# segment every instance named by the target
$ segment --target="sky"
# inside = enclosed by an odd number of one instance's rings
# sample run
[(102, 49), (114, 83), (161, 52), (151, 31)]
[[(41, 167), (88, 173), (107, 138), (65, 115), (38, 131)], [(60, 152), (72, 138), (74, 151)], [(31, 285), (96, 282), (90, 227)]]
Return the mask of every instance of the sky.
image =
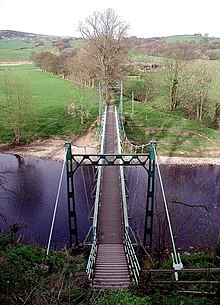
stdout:
[(194, 34), (196, 33), (207, 34), (211, 37), (220, 37), (219, 14), (220, 4), (219, 0), (127, 0), (33, 0), (0, 0), (0, 30), (14, 30), (42, 34), (80, 37), (80, 33), (77, 30), (79, 22), (83, 21), (95, 11), (103, 11), (108, 8), (112, 8), (120, 18), (131, 26), (128, 32), (129, 36), (146, 37), (159, 37), (175, 35)]

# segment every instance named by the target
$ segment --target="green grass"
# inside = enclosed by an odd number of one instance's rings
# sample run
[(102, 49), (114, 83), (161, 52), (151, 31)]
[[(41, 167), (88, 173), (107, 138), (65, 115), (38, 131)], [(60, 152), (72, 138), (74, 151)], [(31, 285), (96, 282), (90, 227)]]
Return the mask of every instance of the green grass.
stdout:
[(13, 61), (13, 62), (20, 61), (29, 61), (32, 52), (37, 52), (35, 53), (51, 50), (51, 43), (47, 42), (42, 46), (40, 47), (35, 47), (34, 43), (36, 43), (32, 40), (31, 39), (28, 43), (20, 40), (15, 39), (9, 40), (1, 39), (0, 42), (0, 62), (4, 62)]
[[(13, 66), (10, 71), (0, 70), (0, 81), (7, 73), (11, 73), (16, 76), (25, 80), (29, 80), (29, 85), (33, 94), (34, 98), (33, 108), (34, 116), (31, 126), (29, 126), (29, 133), (32, 135), (31, 138), (56, 136), (71, 137), (76, 137), (82, 133), (95, 121), (98, 111), (98, 94), (96, 90), (81, 87), (73, 84), (69, 81), (55, 76), (44, 73), (36, 69), (20, 69)], [(7, 116), (0, 108), (1, 124), (2, 128), (0, 130), (0, 142), (3, 143), (11, 142), (13, 139), (13, 134), (12, 129), (8, 128)], [(73, 102), (80, 107), (80, 102), (84, 106), (83, 110), (90, 114), (86, 117), (84, 117), (84, 124), (80, 124), (80, 118), (79, 111), (75, 117), (73, 117), (68, 114), (68, 106)], [(0, 91), (0, 102), (4, 95)]]
[(145, 54), (138, 54), (134, 52), (130, 52), (129, 55), (129, 59), (133, 62), (138, 62), (151, 63), (155, 63), (160, 64), (162, 63), (164, 59), (161, 57), (157, 56), (153, 56)]
[[(0, 232), (0, 304), (20, 305), (25, 304), (29, 305), (34, 304), (70, 304), (93, 305), (156, 305), (160, 304), (167, 305), (179, 305), (183, 304), (192, 305), (213, 305), (217, 304), (217, 296), (212, 298), (201, 296), (184, 295), (177, 292), (183, 290), (193, 290), (217, 292), (217, 286), (189, 286), (185, 287), (177, 286), (152, 286), (147, 276), (146, 280), (143, 272), (141, 276), (141, 282), (139, 287), (130, 287), (126, 289), (108, 290), (92, 290), (89, 284), (85, 270), (88, 257), (88, 253), (73, 249), (73, 252), (69, 251), (51, 251), (47, 257), (45, 255), (45, 249), (35, 246), (28, 245), (14, 242), (18, 239), (18, 234), (6, 235)], [(214, 267), (216, 264), (214, 254), (203, 254), (193, 255), (181, 255), (183, 263), (186, 268), (203, 268)], [(172, 264), (170, 260), (153, 268), (169, 269)], [(154, 280), (160, 280), (168, 274), (161, 274), (152, 276)], [(190, 275), (187, 273), (180, 275), (182, 280), (191, 280)], [(197, 280), (207, 280), (206, 274), (202, 274), (203, 278), (197, 274), (193, 277), (197, 276)], [(213, 280), (219, 280), (218, 276)]]
[(220, 132), (209, 128), (193, 119), (188, 119), (184, 113), (180, 110), (161, 112), (143, 103), (135, 102), (135, 108), (134, 115), (132, 115), (131, 100), (124, 103), (124, 109), (126, 120), (125, 130), (129, 139), (136, 144), (144, 144), (153, 139), (157, 139), (157, 150), (160, 155), (175, 156), (218, 157), (220, 156)]
[[(29, 39), (28, 41), (24, 41), (17, 39), (5, 40), (7, 39), (0, 39), (0, 62), (8, 62), (29, 61), (32, 53), (37, 53), (49, 51), (50, 53), (53, 49), (52, 42), (46, 39), (43, 40), (43, 45), (41, 46), (35, 46), (35, 40), (33, 39)], [(70, 42), (71, 48), (76, 49), (80, 48), (82, 45), (82, 41), (80, 40), (73, 40)]]
[[(56, 136), (69, 137), (75, 137), (84, 132), (96, 118), (98, 113), (98, 96), (97, 91), (74, 85), (68, 81), (52, 75), (46, 74), (38, 70), (32, 65), (19, 65), (15, 66), (0, 66), (0, 80), (8, 72), (15, 74), (24, 79), (28, 79), (34, 96), (34, 119), (29, 130), (28, 141), (32, 138)], [(131, 117), (131, 103), (125, 101), (125, 110), (127, 123), (126, 130), (131, 141), (137, 144), (145, 143), (155, 137), (158, 142), (158, 152), (165, 155), (188, 156), (201, 156), (219, 157), (219, 149), (220, 145), (219, 132), (211, 129), (193, 119), (188, 119), (184, 113), (178, 110), (174, 111), (169, 111), (169, 102), (161, 90), (161, 74), (164, 70), (158, 70), (154, 75), (157, 86), (153, 100), (147, 104), (135, 102), (135, 115)], [(16, 40), (0, 40), (0, 60), (9, 61), (23, 60), (27, 58), (33, 50), (43, 51), (41, 48), (47, 48), (51, 51), (51, 42), (47, 40), (42, 47), (38, 48), (34, 47), (34, 40), (28, 43)], [(220, 60), (214, 61), (203, 60), (202, 63), (208, 67), (213, 71), (213, 82), (214, 86), (212, 90), (211, 95), (218, 101), (220, 97), (219, 85), (220, 79)], [(2, 127), (0, 130), (0, 143), (10, 143), (13, 139), (13, 133), (8, 122), (6, 114), (0, 110), (0, 122)], [(80, 119), (79, 112), (73, 119), (68, 113), (68, 106), (73, 102), (79, 105), (81, 102), (84, 108), (90, 115), (84, 118), (84, 124), (80, 124)], [(129, 56), (135, 61), (140, 61), (162, 63), (163, 58), (139, 54), (132, 51)], [(137, 82), (132, 78), (125, 81), (125, 91), (133, 86), (136, 87), (142, 82), (140, 78)], [(201, 39), (204, 37), (198, 37), (191, 35), (179, 35), (171, 39)], [(82, 40), (75, 40), (70, 42), (73, 48), (78, 48), (82, 46)], [(0, 100), (4, 97), (0, 93)], [(6, 60), (4, 54), (8, 56)]]
[[(193, 41), (197, 43), (202, 43), (200, 42), (207, 38), (204, 36), (188, 35), (172, 35), (174, 36), (169, 36), (165, 37), (166, 42), (170, 43), (177, 42), (189, 41)], [(208, 37), (209, 41), (213, 42), (214, 41), (220, 41), (220, 38)]]
[[(139, 92), (143, 86), (144, 82), (144, 77), (137, 77), (127, 78), (124, 84), (124, 92), (129, 98), (124, 107), (126, 116), (127, 123), (125, 127), (127, 132), (128, 137), (134, 144), (144, 144), (154, 138), (158, 141), (158, 151), (160, 154), (172, 156), (220, 157), (220, 132), (207, 127), (203, 124), (198, 123), (195, 118), (189, 119), (185, 113), (179, 110), (170, 111), (169, 98), (164, 95), (163, 88), (162, 75), (164, 70), (158, 70), (153, 73), (155, 83), (153, 97), (150, 101), (143, 103), (135, 102), (135, 113), (133, 117), (131, 114), (131, 92)], [(211, 61), (209, 60), (200, 60), (203, 66), (206, 66), (212, 77), (212, 88), (210, 88), (210, 95), (214, 101), (218, 102), (220, 98), (220, 92), (219, 88), (220, 78), (220, 60)], [(149, 58), (145, 54), (145, 59)], [(142, 89), (144, 94), (146, 89)], [(155, 63), (157, 59), (155, 56)]]
[(83, 47), (83, 40), (81, 39), (78, 39), (70, 41), (70, 44), (73, 49), (78, 49), (82, 47)]
[(85, 268), (86, 261), (83, 254), (78, 253), (72, 256), (66, 251), (50, 251), (48, 258), (44, 249), (39, 247), (21, 244), (16, 245), (10, 242), (10, 238), (0, 233), (0, 255), (1, 259), (0, 266), (0, 304), (10, 304), (15, 305), (24, 304), (47, 304), (54, 303), (54, 299), (57, 303), (68, 304), (74, 302), (74, 299), (85, 300), (89, 292)]

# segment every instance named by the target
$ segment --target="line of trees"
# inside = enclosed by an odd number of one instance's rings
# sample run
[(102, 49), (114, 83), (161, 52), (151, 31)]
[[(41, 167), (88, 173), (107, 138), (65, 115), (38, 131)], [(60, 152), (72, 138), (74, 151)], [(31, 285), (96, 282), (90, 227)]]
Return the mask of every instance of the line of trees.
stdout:
[[(35, 64), (43, 71), (67, 78), (84, 86), (89, 86), (93, 88), (101, 80), (106, 89), (111, 82), (118, 82), (131, 73), (141, 78), (134, 94), (135, 98), (140, 101), (145, 102), (151, 101), (157, 97), (159, 92), (169, 100), (171, 110), (179, 108), (183, 109), (189, 116), (195, 116), (200, 123), (205, 115), (209, 117), (214, 127), (219, 128), (219, 113), (220, 104), (210, 94), (213, 83), (213, 71), (209, 71), (209, 68), (203, 60), (198, 60), (201, 54), (196, 44), (187, 41), (163, 44), (163, 55), (164, 61), (160, 68), (156, 72), (151, 70), (141, 73), (128, 65), (129, 62), (127, 54), (129, 49), (128, 44), (129, 40), (126, 38), (129, 25), (120, 19), (112, 9), (108, 9), (103, 12), (95, 12), (79, 24), (79, 31), (84, 39), (84, 43), (83, 47), (74, 52), (70, 52), (68, 41), (61, 41), (54, 44), (56, 53), (44, 52), (35, 56)], [(153, 39), (152, 43), (161, 43), (161, 39)]]
[(35, 64), (41, 69), (46, 72), (52, 73), (66, 77), (83, 85), (94, 87), (96, 81), (102, 81), (106, 88), (109, 83), (119, 81), (123, 78), (124, 72), (124, 67), (127, 60), (127, 50), (128, 50), (126, 37), (129, 26), (117, 16), (113, 9), (108, 9), (103, 12), (95, 12), (79, 24), (79, 30), (84, 40), (84, 47), (80, 49), (74, 54), (65, 54), (61, 51), (60, 54), (54, 54), (47, 52), (36, 55), (35, 60)]

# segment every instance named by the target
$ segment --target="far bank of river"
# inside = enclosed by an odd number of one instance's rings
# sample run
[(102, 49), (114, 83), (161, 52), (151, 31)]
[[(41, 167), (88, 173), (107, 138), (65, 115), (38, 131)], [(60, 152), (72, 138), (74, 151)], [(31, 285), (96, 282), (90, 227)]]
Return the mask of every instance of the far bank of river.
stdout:
[[(17, 154), (21, 156), (35, 157), (50, 160), (63, 161), (65, 152), (65, 139), (55, 138), (53, 139), (38, 139), (27, 145), (15, 146), (15, 147), (3, 145), (0, 145), (0, 152), (5, 153), (13, 154)], [(175, 157), (159, 156), (158, 160), (160, 164), (181, 165), (199, 166), (200, 165), (209, 165), (213, 166), (216, 165), (220, 166), (220, 158), (212, 158), (208, 157), (204, 158), (200, 157)], [(99, 144), (93, 135), (89, 132), (88, 132), (72, 142), (72, 149), (73, 153), (79, 154), (83, 153), (90, 154), (94, 154), (98, 153), (98, 146)]]

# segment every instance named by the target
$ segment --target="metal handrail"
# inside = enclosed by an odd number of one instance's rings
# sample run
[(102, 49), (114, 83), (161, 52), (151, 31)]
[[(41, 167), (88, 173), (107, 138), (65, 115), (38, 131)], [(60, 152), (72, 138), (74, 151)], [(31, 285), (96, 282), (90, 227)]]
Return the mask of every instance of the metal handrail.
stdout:
[(131, 273), (132, 279), (135, 284), (138, 284), (139, 280), (140, 272), (141, 269), (132, 243), (129, 234), (129, 227), (124, 229), (124, 243), (126, 255)]
[[(130, 229), (128, 219), (127, 204), (125, 187), (124, 170), (123, 166), (121, 164), (120, 168), (120, 179), (121, 185), (122, 203), (123, 211), (124, 233), (124, 237), (123, 239), (125, 251), (126, 256), (132, 279), (135, 284), (138, 284), (139, 277), (141, 268), (140, 267), (134, 248), (129, 235)], [(121, 145), (121, 141), (119, 127), (119, 120), (117, 116), (117, 112), (115, 107), (116, 125), (118, 144), (118, 152), (120, 155), (122, 150)], [(120, 162), (121, 163), (121, 159)]]
[(97, 249), (97, 239), (95, 234), (93, 237), (93, 242), (91, 248), (89, 257), (86, 269), (86, 273), (88, 274), (88, 278), (91, 279), (92, 279), (94, 271), (94, 267), (96, 259)]
[[(97, 231), (98, 223), (99, 205), (100, 195), (101, 185), (102, 167), (99, 167), (98, 170), (96, 193), (94, 206), (94, 210), (93, 227), (92, 225), (93, 233), (93, 240), (87, 265), (86, 270), (87, 276), (88, 274), (89, 279), (92, 279), (94, 272), (94, 268), (96, 260), (98, 246), (97, 241)], [(107, 112), (107, 106), (103, 115), (102, 122), (102, 138), (101, 145), (100, 154), (103, 154), (104, 150), (105, 140), (106, 118)], [(104, 160), (100, 160), (101, 163)]]
[(121, 141), (122, 145), (123, 143), (124, 149), (127, 143), (131, 148), (131, 151), (135, 150), (133, 151), (141, 150), (141, 153), (144, 153), (144, 149), (147, 148), (149, 149), (150, 143), (150, 142), (140, 145), (135, 144), (131, 143), (131, 142), (128, 138), (125, 131), (124, 126), (123, 124), (120, 125), (121, 127), (120, 131), (121, 137), (120, 136)]

